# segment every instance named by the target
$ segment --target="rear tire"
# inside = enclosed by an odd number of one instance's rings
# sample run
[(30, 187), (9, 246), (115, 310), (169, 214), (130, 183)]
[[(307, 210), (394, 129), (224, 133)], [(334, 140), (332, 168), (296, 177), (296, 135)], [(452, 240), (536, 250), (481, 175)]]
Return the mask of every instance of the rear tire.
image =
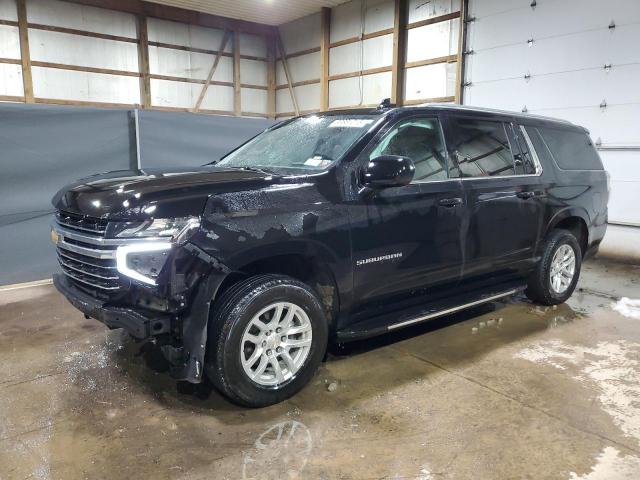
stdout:
[(525, 292), (528, 298), (534, 302), (546, 305), (555, 305), (565, 302), (572, 294), (577, 284), (581, 268), (582, 252), (577, 240), (571, 232), (561, 229), (556, 229), (551, 231), (544, 243), (541, 258), (528, 281), (528, 287)]
[(262, 407), (280, 402), (294, 395), (309, 382), (323, 359), (327, 346), (328, 328), (321, 302), (309, 286), (295, 279), (281, 275), (259, 275), (240, 282), (227, 290), (215, 304), (210, 319), (205, 372), (216, 388), (236, 404), (248, 407)]

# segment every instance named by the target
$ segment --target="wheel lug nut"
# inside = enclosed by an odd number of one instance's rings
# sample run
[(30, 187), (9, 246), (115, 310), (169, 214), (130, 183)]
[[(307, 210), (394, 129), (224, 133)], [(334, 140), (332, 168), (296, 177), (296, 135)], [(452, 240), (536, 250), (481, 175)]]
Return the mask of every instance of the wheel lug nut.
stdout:
[(267, 355), (270, 356), (272, 355), (272, 350), (270, 349), (268, 350), (267, 351)]
[(276, 331), (276, 333), (279, 333), (283, 330), (281, 328), (277, 328)]
[(282, 342), (286, 342), (287, 338), (286, 336), (282, 336), (281, 339)]
[(278, 353), (280, 353), (284, 350), (283, 349), (282, 347), (278, 347), (277, 350)]

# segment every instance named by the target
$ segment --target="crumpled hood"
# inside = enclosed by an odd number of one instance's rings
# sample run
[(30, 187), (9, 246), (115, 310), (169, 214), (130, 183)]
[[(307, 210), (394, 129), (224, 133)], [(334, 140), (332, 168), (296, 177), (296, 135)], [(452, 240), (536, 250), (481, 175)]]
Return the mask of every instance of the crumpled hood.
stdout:
[(114, 171), (85, 178), (63, 188), (53, 197), (52, 202), (55, 208), (88, 216), (121, 220), (137, 220), (149, 218), (181, 217), (201, 214), (208, 197), (215, 194), (267, 187), (277, 182), (279, 177), (260, 172), (211, 166), (183, 169), (153, 169)]

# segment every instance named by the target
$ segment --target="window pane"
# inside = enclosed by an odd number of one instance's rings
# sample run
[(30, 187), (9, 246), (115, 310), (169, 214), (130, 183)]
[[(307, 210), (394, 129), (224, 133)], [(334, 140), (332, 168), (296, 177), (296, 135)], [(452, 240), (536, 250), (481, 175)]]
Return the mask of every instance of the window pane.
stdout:
[(439, 124), (436, 119), (422, 118), (415, 118), (400, 122), (383, 138), (371, 154), (370, 158), (386, 155), (396, 155), (410, 158), (415, 163), (415, 171), (414, 180), (441, 180), (447, 178), (446, 165), (446, 158)]
[(453, 148), (457, 153), (456, 157), (462, 177), (477, 177), (515, 175), (513, 158), (503, 124), (499, 122), (491, 122), (457, 118), (453, 117), (452, 122), (452, 136), (454, 143)]
[(538, 129), (559, 167), (566, 170), (602, 170), (603, 168), (601, 161), (588, 135), (584, 132), (554, 128), (540, 127)]

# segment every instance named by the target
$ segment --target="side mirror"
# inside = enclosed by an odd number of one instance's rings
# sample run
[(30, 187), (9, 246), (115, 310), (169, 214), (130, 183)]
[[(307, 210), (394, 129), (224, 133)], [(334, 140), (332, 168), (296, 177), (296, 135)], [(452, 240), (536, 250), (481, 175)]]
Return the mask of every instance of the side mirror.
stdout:
[(370, 160), (363, 177), (363, 182), (365, 186), (375, 189), (404, 186), (410, 183), (414, 177), (415, 167), (413, 161), (407, 157), (388, 155), (383, 155)]

